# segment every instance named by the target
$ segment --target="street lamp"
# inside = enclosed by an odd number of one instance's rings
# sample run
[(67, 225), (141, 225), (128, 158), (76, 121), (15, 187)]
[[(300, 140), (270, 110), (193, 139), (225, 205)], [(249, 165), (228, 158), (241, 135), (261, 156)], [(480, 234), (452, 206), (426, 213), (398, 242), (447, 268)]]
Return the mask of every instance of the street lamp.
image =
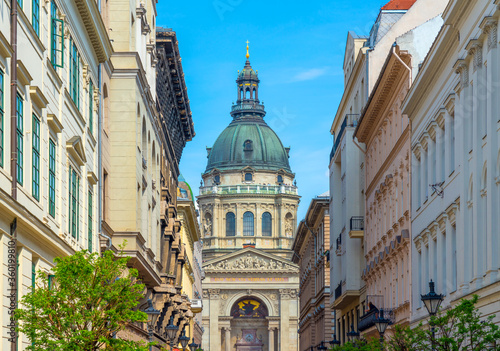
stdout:
[[(153, 307), (152, 300), (148, 298), (147, 303), (148, 303), (148, 307), (144, 310), (142, 311), (147, 314), (148, 318), (147, 327), (148, 325), (149, 342), (152, 343), (153, 339), (154, 327), (159, 316), (161, 312)], [(152, 345), (150, 345), (149, 348), (150, 351), (152, 350)]]
[(323, 351), (327, 350), (327, 348), (324, 344), (324, 341), (321, 341), (319, 346), (317, 346), (317, 350), (319, 351)]
[(181, 344), (182, 349), (184, 350), (188, 344), (189, 340), (189, 336), (188, 338), (185, 334), (185, 329), (183, 329), (182, 332), (181, 336), (179, 337), (179, 341)]
[(329, 341), (329, 343), (332, 347), (336, 345), (340, 345), (340, 341), (336, 339), (336, 335), (334, 335), (333, 339)]
[[(425, 294), (426, 295), (421, 295), (421, 300), (423, 301), (426, 308), (428, 312), (431, 317), (436, 315), (441, 304), (444, 298), (444, 295), (435, 293), (435, 283), (430, 279), (429, 285), (429, 289), (430, 289), (429, 293)], [(433, 326), (431, 327), (432, 337), (432, 344), (434, 344), (435, 334), (435, 327)], [(434, 345), (433, 348), (434, 350)]]
[(179, 329), (179, 327), (173, 324), (174, 320), (174, 318), (173, 313), (170, 318), (169, 324), (165, 327), (166, 331), (166, 335), (171, 344), (171, 348), (173, 348), (173, 342), (177, 333)]
[(189, 346), (188, 344), (190, 351), (196, 351), (196, 350), (198, 346), (199, 345), (195, 343), (194, 338), (194, 336), (191, 344), (190, 342)]
[(354, 325), (352, 323), (351, 325), (351, 331), (347, 333), (348, 340), (353, 342), (358, 341), (360, 337), (360, 333), (355, 331), (354, 329)]
[(380, 311), (379, 317), (375, 319), (375, 325), (380, 335), (380, 340), (381, 348), (383, 351), (384, 335), (384, 334), (388, 325), (390, 324), (390, 320), (386, 318), (384, 318), (384, 311), (382, 308)]

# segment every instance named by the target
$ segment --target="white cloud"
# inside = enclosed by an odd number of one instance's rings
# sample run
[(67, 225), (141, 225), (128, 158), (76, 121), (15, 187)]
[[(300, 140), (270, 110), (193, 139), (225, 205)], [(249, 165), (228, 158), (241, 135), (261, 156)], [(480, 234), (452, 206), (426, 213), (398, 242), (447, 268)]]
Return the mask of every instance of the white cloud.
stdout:
[(319, 77), (327, 74), (329, 67), (325, 67), (323, 68), (313, 68), (306, 71), (301, 72), (297, 74), (292, 78), (292, 82), (296, 82), (303, 81), (313, 80)]

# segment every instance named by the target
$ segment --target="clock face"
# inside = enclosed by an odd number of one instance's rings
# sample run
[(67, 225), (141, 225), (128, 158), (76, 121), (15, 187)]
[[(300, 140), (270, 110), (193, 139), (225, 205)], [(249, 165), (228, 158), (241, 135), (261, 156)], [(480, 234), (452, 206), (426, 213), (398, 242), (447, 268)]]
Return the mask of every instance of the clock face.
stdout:
[(252, 342), (253, 340), (253, 335), (251, 334), (246, 334), (245, 336), (245, 340), (249, 342)]

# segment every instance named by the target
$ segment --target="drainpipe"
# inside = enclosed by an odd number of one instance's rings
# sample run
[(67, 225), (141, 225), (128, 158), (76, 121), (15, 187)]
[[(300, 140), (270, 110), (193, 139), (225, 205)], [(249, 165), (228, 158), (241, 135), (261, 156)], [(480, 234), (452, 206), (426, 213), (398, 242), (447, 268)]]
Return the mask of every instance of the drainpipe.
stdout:
[[(99, 179), (98, 192), (98, 214), (99, 231), (100, 235), (106, 238), (108, 242), (106, 250), (110, 250), (112, 243), (112, 239), (103, 232), (102, 227), (102, 215), (103, 207), (102, 209), (103, 183), (102, 156), (102, 125), (103, 103), (102, 94), (99, 94), (98, 124), (98, 175)], [(101, 92), (102, 90), (102, 68), (103, 64), (101, 62), (98, 66), (98, 85)], [(98, 0), (98, 7), (100, 12), (102, 12), (101, 4), (101, 0)]]
[(11, 169), (12, 185), (11, 194), (13, 199), (17, 201), (17, 122), (17, 106), (16, 102), (17, 96), (17, 26), (17, 20), (18, 14), (17, 9), (18, 5), (17, 0), (11, 0), (11, 23), (10, 40), (13, 51), (11, 59), (11, 133), (11, 141), (10, 146), (11, 150)]

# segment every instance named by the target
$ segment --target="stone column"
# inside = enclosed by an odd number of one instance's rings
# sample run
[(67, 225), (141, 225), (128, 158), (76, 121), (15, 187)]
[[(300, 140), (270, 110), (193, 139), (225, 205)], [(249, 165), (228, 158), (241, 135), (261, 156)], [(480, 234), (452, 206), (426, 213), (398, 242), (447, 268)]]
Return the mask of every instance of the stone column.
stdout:
[(280, 351), (285, 351), (289, 350), (289, 338), (288, 336), (289, 332), (289, 324), (290, 312), (289, 314), (290, 306), (290, 300), (291, 298), (290, 293), (290, 289), (280, 289), (280, 310), (281, 314), (280, 323), (280, 328), (281, 332), (280, 339)]
[(231, 328), (226, 327), (225, 330), (225, 351), (231, 351)]
[(269, 344), (268, 351), (275, 351), (274, 348), (274, 327), (269, 327)]
[(445, 145), (444, 144), (445, 150), (445, 173), (443, 176), (444, 181), (448, 177), (455, 168), (452, 160), (453, 150), (450, 148), (454, 147), (452, 140), (452, 133), (451, 129), (452, 125), (451, 116), (447, 110), (445, 113), (445, 133), (444, 137)]
[(220, 289), (208, 289), (209, 297), (210, 322), (210, 331), (209, 329), (210, 337), (209, 335), (210, 343), (210, 350), (220, 350), (221, 344), (220, 346), (221, 336), (219, 330), (219, 305), (220, 301), (219, 299)]
[(438, 125), (436, 125), (436, 143), (435, 147), (436, 159), (436, 172), (435, 170), (436, 178), (436, 182), (434, 183), (439, 183), (445, 180), (444, 167), (443, 152), (443, 148), (445, 148), (444, 137), (444, 132), (442, 128)]
[(427, 149), (423, 147), (421, 148), (420, 161), (420, 193), (421, 191), (420, 200), (420, 205), (422, 206), (427, 199), (428, 190), (427, 192), (428, 185), (427, 182)]
[(437, 278), (438, 285), (437, 285), (442, 294), (446, 294), (447, 290), (447, 276), (446, 272), (447, 268), (447, 256), (445, 244), (446, 233), (445, 230), (445, 223), (446, 219), (442, 217), (439, 220), (439, 226), (436, 228), (437, 232), (437, 255), (436, 257), (438, 270), (436, 280)]

